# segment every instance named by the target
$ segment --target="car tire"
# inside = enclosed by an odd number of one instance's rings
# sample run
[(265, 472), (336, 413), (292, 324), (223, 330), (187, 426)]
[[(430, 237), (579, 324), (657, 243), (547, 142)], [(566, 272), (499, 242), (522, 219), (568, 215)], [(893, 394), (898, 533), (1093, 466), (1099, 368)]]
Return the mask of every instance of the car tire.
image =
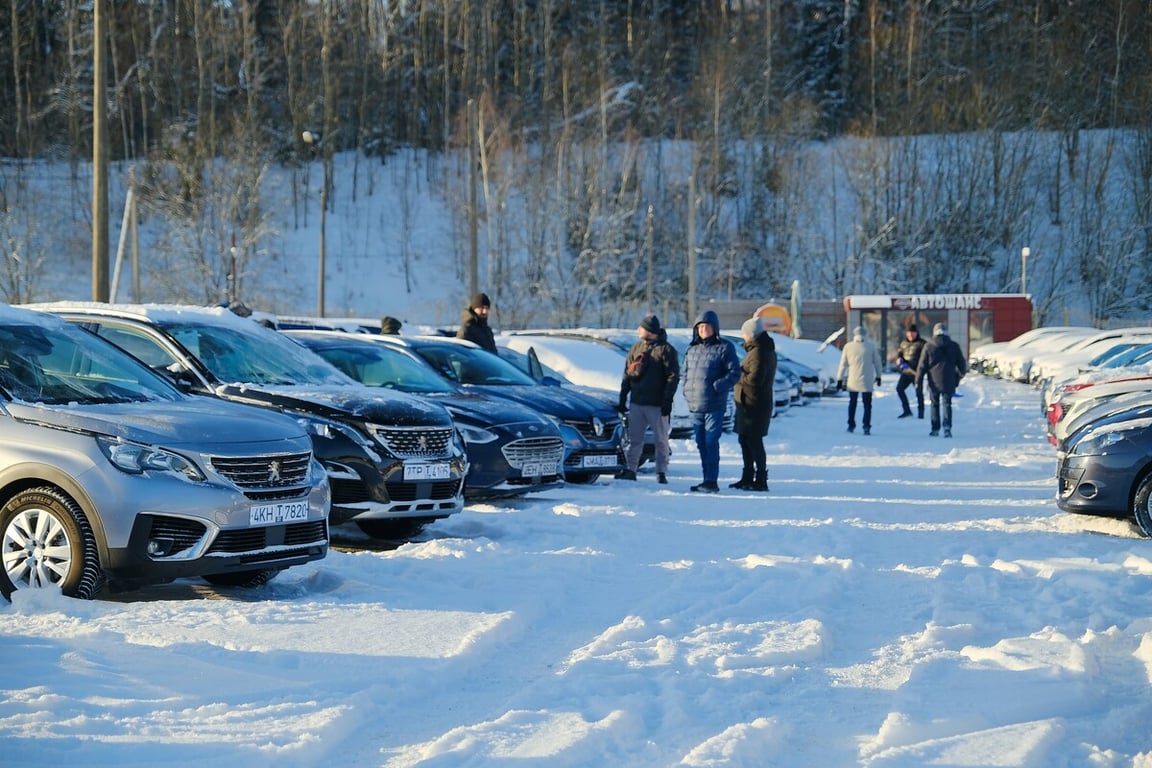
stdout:
[(229, 587), (252, 588), (261, 586), (268, 583), (280, 573), (281, 569), (264, 569), (237, 572), (202, 575), (203, 580), (214, 586)]
[(422, 532), (429, 520), (419, 519), (399, 519), (397, 520), (355, 520), (357, 525), (363, 533), (373, 538), (395, 541), (406, 540), (415, 536)]
[(9, 601), (13, 592), (19, 589), (59, 589), (64, 595), (80, 599), (93, 599), (104, 585), (94, 533), (79, 505), (58, 489), (47, 486), (20, 491), (0, 508), (0, 594)]
[(1132, 512), (1137, 526), (1145, 537), (1152, 537), (1152, 470), (1143, 475), (1133, 497)]

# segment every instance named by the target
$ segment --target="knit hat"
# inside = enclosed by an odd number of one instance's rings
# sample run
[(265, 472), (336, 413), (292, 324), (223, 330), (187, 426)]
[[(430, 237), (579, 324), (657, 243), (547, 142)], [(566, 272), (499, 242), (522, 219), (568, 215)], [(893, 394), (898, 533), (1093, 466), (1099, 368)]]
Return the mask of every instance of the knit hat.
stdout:
[(487, 294), (481, 292), (474, 295), (471, 299), (469, 306), (470, 308), (489, 307), (492, 305)]
[(745, 339), (751, 339), (756, 337), (762, 330), (762, 325), (759, 318), (754, 317), (745, 321), (741, 327), (741, 333)]
[(918, 334), (919, 332), (917, 327), (915, 324), (911, 324), (907, 329), (908, 332), (914, 332)]
[(863, 326), (857, 326), (853, 331), (853, 335), (854, 339), (858, 340), (862, 340), (866, 335), (866, 331)]
[(661, 329), (660, 322), (657, 315), (653, 314), (649, 314), (642, 319), (639, 327), (651, 333), (659, 333)]
[(936, 323), (933, 328), (933, 336), (948, 335), (948, 329), (944, 323)]

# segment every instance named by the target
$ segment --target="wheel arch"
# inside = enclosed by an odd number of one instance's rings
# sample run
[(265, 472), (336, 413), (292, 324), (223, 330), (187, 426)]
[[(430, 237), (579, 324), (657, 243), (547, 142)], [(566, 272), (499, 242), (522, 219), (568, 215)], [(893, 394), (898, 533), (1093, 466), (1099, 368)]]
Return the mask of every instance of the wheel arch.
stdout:
[(105, 563), (109, 561), (105, 532), (92, 499), (72, 477), (56, 468), (48, 466), (15, 465), (4, 469), (0, 474), (0, 506), (4, 505), (20, 492), (40, 487), (48, 486), (56, 489), (70, 498), (78, 506), (85, 517), (94, 537), (100, 562)]

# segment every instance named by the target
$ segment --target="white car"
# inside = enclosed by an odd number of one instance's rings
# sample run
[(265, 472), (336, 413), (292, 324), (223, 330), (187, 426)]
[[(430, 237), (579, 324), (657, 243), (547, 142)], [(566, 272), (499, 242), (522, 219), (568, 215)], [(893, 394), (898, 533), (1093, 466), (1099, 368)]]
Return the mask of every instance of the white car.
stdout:
[(1129, 341), (1152, 342), (1152, 327), (1131, 327), (1104, 331), (1100, 331), (1093, 335), (1084, 337), (1079, 341), (1063, 350), (1037, 355), (1033, 358), (1028, 380), (1032, 383), (1039, 384), (1045, 379), (1064, 378), (1078, 374), (1080, 366), (1085, 365), (1103, 351), (1122, 342)]
[(970, 370), (990, 376), (1000, 377), (1000, 356), (1006, 353), (1029, 346), (1044, 338), (1068, 332), (1089, 331), (1093, 329), (1069, 326), (1049, 326), (1036, 328), (1025, 332), (1008, 341), (994, 342), (982, 345), (972, 350), (969, 356), (969, 366)]

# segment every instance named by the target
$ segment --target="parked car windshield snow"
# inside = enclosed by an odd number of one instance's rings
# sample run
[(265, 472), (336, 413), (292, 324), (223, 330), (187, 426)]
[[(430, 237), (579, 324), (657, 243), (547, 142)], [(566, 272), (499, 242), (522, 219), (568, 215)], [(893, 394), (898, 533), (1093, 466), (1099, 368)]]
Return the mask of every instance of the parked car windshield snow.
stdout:
[(240, 326), (229, 326), (185, 320), (180, 322), (165, 322), (158, 323), (206, 367), (220, 382), (277, 385), (356, 385), (356, 382), (309, 350), (253, 323), (251, 330)]
[(96, 404), (178, 400), (183, 396), (165, 380), (126, 356), (118, 349), (89, 333), (62, 323), (49, 338), (41, 326), (4, 319), (0, 323), (0, 386), (12, 399), (32, 403), (61, 404)]

